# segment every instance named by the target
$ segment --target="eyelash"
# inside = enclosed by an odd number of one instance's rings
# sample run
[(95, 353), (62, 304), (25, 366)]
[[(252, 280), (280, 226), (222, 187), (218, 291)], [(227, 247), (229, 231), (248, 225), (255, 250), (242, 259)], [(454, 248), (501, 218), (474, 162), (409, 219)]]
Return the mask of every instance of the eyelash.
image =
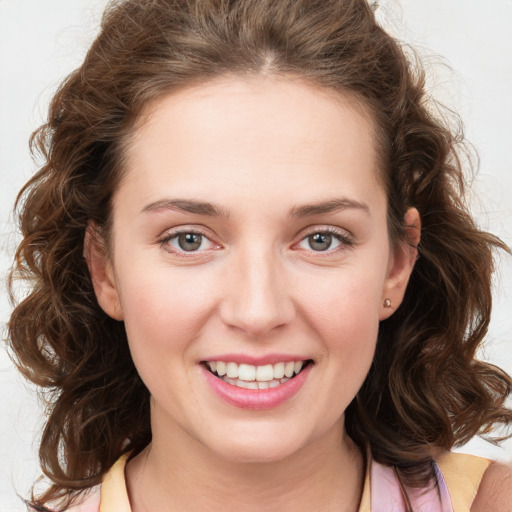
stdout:
[(305, 241), (310, 237), (318, 234), (331, 236), (341, 244), (333, 249), (320, 250), (304, 249), (316, 255), (331, 255), (336, 252), (344, 250), (351, 247), (355, 244), (354, 238), (345, 231), (339, 229), (331, 226), (325, 226), (327, 227), (314, 228), (305, 233), (301, 238), (294, 246), (296, 246)]
[[(331, 236), (341, 244), (337, 248), (322, 250), (306, 249), (304, 250), (317, 255), (330, 255), (336, 252), (352, 247), (355, 243), (353, 237), (346, 232), (330, 226), (310, 230), (303, 235), (298, 242), (294, 243), (292, 247), (296, 247), (310, 237), (318, 234)], [(171, 241), (177, 239), (182, 235), (197, 235), (207, 240), (214, 246), (214, 250), (222, 247), (210, 239), (208, 235), (202, 231), (196, 228), (192, 229), (182, 229), (168, 233), (157, 241), (164, 249), (173, 254), (182, 257), (191, 257), (212, 249), (204, 249), (199, 251), (195, 250), (188, 251), (176, 249), (170, 245)]]
[(215, 246), (213, 249), (220, 248), (220, 245), (215, 243), (211, 239), (207, 234), (196, 228), (191, 229), (182, 229), (168, 233), (157, 241), (166, 251), (181, 257), (192, 257), (198, 254), (207, 251), (205, 250), (198, 251), (194, 250), (190, 251), (180, 250), (173, 247), (170, 244), (172, 240), (177, 239), (182, 235), (196, 235), (208, 240), (211, 244)]

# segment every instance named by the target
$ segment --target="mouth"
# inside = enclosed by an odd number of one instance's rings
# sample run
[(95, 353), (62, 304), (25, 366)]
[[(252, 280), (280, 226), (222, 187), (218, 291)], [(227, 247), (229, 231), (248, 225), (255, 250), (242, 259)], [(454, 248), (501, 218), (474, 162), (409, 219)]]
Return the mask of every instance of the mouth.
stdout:
[(207, 361), (203, 362), (206, 369), (216, 377), (233, 386), (244, 389), (261, 390), (276, 388), (293, 379), (314, 362), (310, 359), (306, 360), (289, 361), (263, 365), (240, 364), (230, 361)]

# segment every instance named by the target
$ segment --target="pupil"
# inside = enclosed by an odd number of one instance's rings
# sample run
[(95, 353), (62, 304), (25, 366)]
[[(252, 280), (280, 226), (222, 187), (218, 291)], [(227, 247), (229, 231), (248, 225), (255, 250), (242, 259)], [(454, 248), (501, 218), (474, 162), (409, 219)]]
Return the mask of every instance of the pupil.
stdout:
[(315, 250), (320, 251), (325, 251), (330, 247), (332, 239), (331, 235), (323, 233), (317, 233), (310, 236), (309, 239), (310, 247)]
[(179, 235), (178, 242), (181, 249), (185, 251), (192, 251), (196, 250), (200, 247), (202, 239), (202, 235), (197, 234), (193, 233), (187, 233)]

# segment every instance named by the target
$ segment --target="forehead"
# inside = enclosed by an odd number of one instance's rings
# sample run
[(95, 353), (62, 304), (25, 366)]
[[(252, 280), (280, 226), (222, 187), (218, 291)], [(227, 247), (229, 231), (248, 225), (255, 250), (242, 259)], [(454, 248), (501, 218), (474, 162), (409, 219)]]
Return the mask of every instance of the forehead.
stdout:
[(301, 201), (300, 192), (318, 188), (320, 196), (337, 182), (349, 193), (351, 188), (378, 181), (378, 161), (375, 145), (375, 124), (368, 110), (353, 95), (336, 93), (290, 78), (259, 78), (245, 79), (224, 77), (213, 82), (173, 92), (154, 101), (143, 113), (128, 146), (125, 180), (130, 181), (142, 193), (149, 180), (155, 183), (155, 187), (173, 187), (173, 194), (208, 192), (221, 198), (226, 189), (235, 188), (256, 193), (262, 181), (273, 182), (275, 189), (297, 195), (297, 202)]

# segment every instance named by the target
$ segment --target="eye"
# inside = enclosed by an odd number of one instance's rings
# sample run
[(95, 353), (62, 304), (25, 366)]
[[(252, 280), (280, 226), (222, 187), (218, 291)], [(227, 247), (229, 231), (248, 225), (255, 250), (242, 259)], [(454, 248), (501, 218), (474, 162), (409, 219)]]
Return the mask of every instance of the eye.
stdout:
[(333, 248), (333, 241), (336, 247), (341, 244), (338, 240), (334, 239), (332, 235), (328, 233), (316, 233), (306, 237), (307, 243), (312, 250), (317, 251), (325, 251)]
[(343, 246), (349, 246), (353, 243), (349, 236), (346, 234), (334, 229), (325, 229), (312, 232), (306, 236), (299, 242), (298, 247), (307, 250), (317, 252), (328, 252), (333, 251)]
[(206, 251), (206, 250), (219, 248), (219, 246), (210, 240), (208, 237), (201, 233), (194, 231), (181, 231), (179, 232), (171, 233), (161, 240), (162, 245), (172, 252), (179, 253), (190, 253)]
[(206, 238), (202, 234), (192, 233), (184, 233), (177, 235), (171, 239), (171, 245), (181, 250), (189, 252), (190, 251), (196, 251), (200, 249), (205, 243)]

